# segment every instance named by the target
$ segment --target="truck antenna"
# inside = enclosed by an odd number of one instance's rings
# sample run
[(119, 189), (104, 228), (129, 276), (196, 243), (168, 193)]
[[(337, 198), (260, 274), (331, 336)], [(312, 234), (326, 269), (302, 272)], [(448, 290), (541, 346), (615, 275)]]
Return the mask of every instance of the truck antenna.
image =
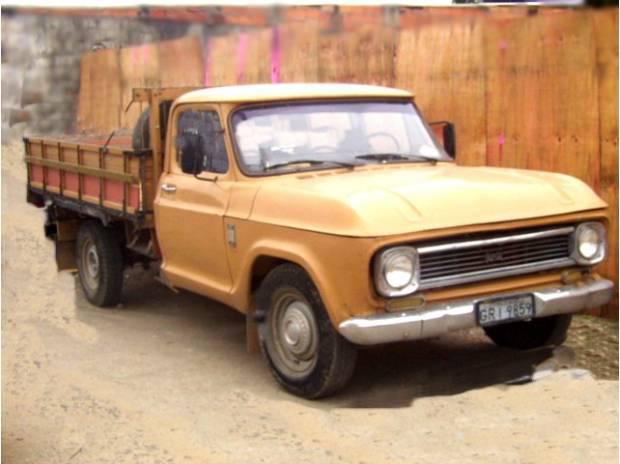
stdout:
[(106, 153), (108, 145), (110, 142), (116, 131), (117, 130), (113, 130), (108, 137), (102, 149), (104, 153), (105, 151)]

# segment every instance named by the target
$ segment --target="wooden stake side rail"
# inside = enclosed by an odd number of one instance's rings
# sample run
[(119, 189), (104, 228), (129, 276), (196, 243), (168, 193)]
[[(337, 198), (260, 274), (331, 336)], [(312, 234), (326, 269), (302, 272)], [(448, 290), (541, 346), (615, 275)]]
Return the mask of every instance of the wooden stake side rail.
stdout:
[(113, 146), (106, 147), (93, 144), (84, 144), (40, 138), (24, 138), (29, 190), (56, 201), (86, 214), (98, 210), (97, 216), (111, 217), (131, 220), (147, 227), (151, 226), (154, 189), (151, 177), (144, 174), (152, 170), (152, 152), (148, 150), (139, 152)]

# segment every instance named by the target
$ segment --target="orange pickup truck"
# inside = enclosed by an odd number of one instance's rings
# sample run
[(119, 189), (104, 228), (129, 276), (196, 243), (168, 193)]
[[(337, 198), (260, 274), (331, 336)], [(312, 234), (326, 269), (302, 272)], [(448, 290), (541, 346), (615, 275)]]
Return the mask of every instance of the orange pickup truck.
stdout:
[(454, 128), (450, 123), (428, 124), (422, 117), (410, 92), (383, 87), (339, 84), (278, 84), (206, 88), (134, 89), (134, 100), (148, 106), (134, 129), (132, 147), (30, 137), (25, 139), (29, 202), (47, 210), (46, 234), (55, 241), (58, 269), (77, 269), (85, 297), (96, 306), (111, 306), (120, 302), (124, 269), (139, 262), (159, 264), (159, 280), (169, 286), (209, 296), (247, 315), (248, 341), (258, 342), (275, 378), (289, 391), (308, 398), (324, 397), (343, 387), (353, 374), (358, 346), (422, 339), (478, 326), (498, 345), (521, 350), (562, 343), (573, 313), (605, 304), (612, 298), (613, 284), (591, 271), (606, 255), (606, 204), (583, 182), (562, 174), (486, 167), (456, 166)]

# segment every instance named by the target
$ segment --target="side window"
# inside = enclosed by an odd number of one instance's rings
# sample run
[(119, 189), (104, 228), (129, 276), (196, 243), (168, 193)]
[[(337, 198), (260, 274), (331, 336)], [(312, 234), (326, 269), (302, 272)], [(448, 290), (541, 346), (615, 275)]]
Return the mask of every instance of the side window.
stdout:
[[(186, 110), (181, 113), (177, 121), (177, 137), (175, 143), (177, 151), (177, 162), (182, 168), (184, 172), (188, 172), (187, 166), (190, 166), (189, 173), (193, 164), (197, 167), (197, 173), (203, 172), (226, 173), (229, 168), (223, 132), (217, 112), (210, 110)], [(198, 156), (188, 163), (187, 156)]]

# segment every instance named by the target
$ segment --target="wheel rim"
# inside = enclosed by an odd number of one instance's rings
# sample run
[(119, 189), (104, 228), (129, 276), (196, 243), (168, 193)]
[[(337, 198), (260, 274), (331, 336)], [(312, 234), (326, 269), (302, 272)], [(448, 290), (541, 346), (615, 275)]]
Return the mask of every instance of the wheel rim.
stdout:
[(276, 368), (285, 375), (292, 378), (301, 378), (307, 376), (315, 366), (318, 354), (318, 327), (311, 307), (301, 296), (293, 292), (284, 292), (275, 302), (270, 315), (270, 325), (273, 344), (275, 349), (272, 358)]
[(90, 291), (96, 291), (98, 286), (101, 269), (100, 268), (100, 261), (96, 246), (91, 240), (86, 240), (82, 247), (81, 259), (82, 269), (81, 275), (86, 286)]

